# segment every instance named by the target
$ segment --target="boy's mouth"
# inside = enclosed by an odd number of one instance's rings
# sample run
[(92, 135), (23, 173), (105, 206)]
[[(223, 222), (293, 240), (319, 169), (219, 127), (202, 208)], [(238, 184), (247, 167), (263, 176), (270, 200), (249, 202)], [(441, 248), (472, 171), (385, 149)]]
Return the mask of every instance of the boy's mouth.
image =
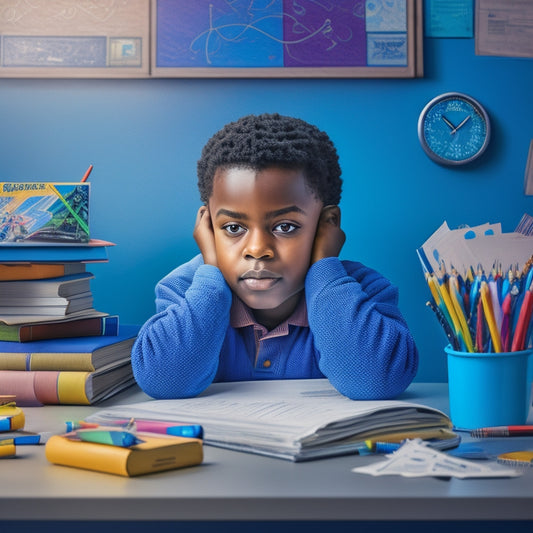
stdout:
[(262, 270), (249, 270), (241, 276), (240, 281), (249, 289), (257, 291), (268, 290), (280, 280), (281, 276), (270, 271), (264, 269)]

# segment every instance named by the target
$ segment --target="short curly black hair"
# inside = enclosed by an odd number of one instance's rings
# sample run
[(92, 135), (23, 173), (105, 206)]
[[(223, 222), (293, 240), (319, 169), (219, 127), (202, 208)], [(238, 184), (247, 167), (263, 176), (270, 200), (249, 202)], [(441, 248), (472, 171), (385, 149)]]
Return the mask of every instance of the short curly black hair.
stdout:
[(234, 122), (228, 124), (210, 138), (204, 147), (197, 165), (198, 185), (202, 202), (207, 203), (212, 193), (215, 172), (221, 168), (240, 167), (261, 170), (273, 166), (294, 169), (301, 169), (304, 173), (310, 188), (325, 205), (337, 205), (340, 201), (342, 185), (341, 173), (336, 148), (327, 134), (316, 127), (300, 119), (274, 114), (247, 115)]

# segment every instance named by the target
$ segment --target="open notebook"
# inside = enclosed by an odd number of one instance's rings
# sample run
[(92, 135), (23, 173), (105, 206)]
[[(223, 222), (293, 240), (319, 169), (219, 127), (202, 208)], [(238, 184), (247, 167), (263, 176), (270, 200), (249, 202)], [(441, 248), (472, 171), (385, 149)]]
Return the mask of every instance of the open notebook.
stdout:
[(106, 424), (131, 418), (201, 424), (204, 429), (204, 444), (296, 461), (300, 461), (357, 452), (366, 439), (395, 438), (436, 437), (436, 447), (454, 447), (460, 439), (450, 431), (451, 423), (448, 417), (439, 410), (422, 405), (393, 400), (377, 401), (353, 401), (339, 394), (326, 379), (214, 383), (197, 398), (173, 400), (151, 400), (144, 402), (107, 408), (87, 418), (88, 421)]

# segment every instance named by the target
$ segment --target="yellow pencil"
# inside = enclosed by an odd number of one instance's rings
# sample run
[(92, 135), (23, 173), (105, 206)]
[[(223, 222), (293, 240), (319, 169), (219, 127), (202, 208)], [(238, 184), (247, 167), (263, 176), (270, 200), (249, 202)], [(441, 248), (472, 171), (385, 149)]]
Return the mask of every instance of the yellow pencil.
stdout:
[(474, 350), (473, 341), (468, 327), (462, 302), (462, 298), (459, 292), (457, 284), (457, 279), (450, 275), (449, 282), (449, 289), (450, 297), (460, 325), (467, 351), (472, 353)]
[(428, 279), (428, 281), (432, 294), (437, 293), (438, 297), (437, 303), (443, 312), (454, 331), (456, 337), (464, 344), (464, 340), (459, 322), (445, 284), (443, 281), (442, 285), (435, 277), (428, 278)]
[(486, 281), (482, 281), (480, 287), (480, 292), (484, 314), (488, 325), (490, 334), (493, 344), (494, 352), (499, 353), (501, 352), (501, 341), (499, 332), (496, 323), (490, 298), (490, 291)]

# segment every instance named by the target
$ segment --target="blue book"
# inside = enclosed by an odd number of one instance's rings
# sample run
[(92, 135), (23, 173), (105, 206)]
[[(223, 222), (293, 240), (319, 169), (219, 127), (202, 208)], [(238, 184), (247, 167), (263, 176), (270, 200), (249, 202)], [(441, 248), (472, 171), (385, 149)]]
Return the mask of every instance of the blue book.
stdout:
[(116, 335), (87, 336), (74, 338), (58, 338), (28, 342), (0, 341), (0, 370), (11, 370), (34, 371), (40, 370), (93, 372), (106, 366), (129, 360), (132, 347), (140, 327), (136, 325), (121, 325)]
[(84, 261), (96, 261), (103, 262), (108, 261), (107, 247), (114, 246), (114, 243), (96, 239), (92, 239), (87, 243), (70, 243), (66, 244), (50, 243), (20, 243), (13, 242), (0, 244), (0, 263), (15, 262), (61, 262)]

